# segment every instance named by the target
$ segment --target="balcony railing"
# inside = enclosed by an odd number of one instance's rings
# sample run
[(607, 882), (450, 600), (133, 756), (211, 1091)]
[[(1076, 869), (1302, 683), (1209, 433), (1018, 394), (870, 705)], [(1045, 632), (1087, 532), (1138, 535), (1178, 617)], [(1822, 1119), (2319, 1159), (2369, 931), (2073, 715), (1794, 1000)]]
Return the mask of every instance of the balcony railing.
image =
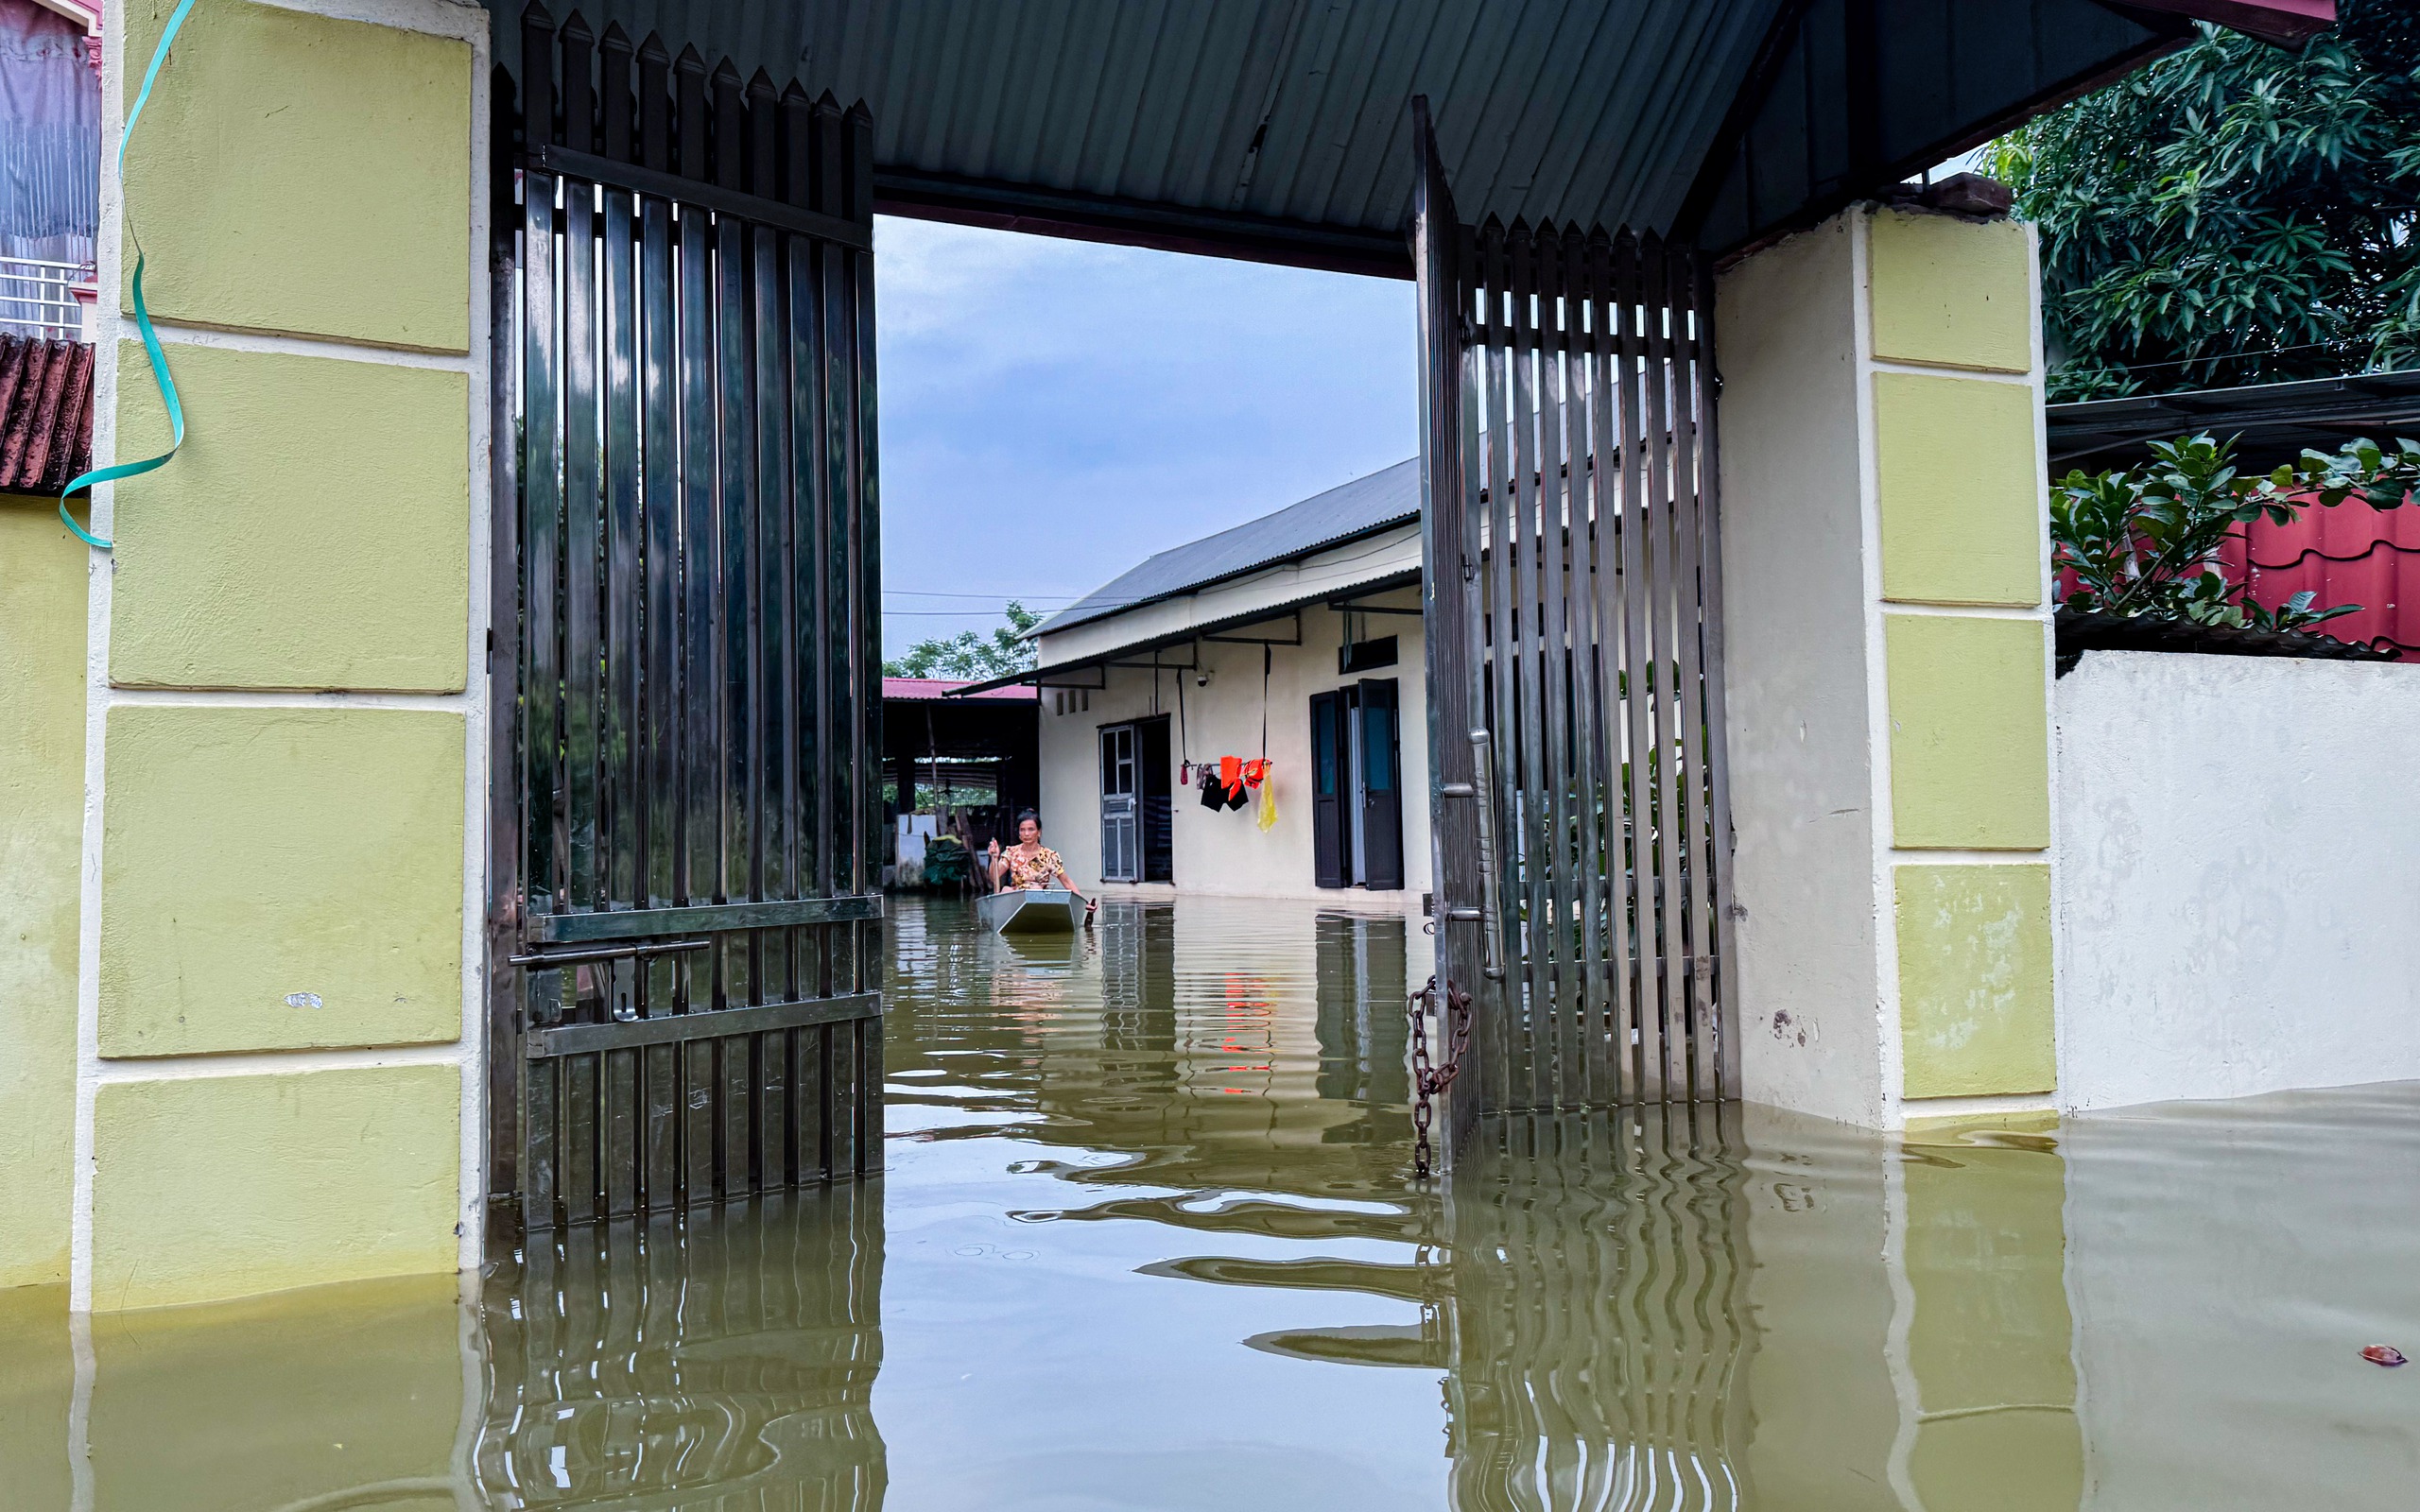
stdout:
[(86, 312), (96, 293), (95, 265), (34, 258), (0, 256), (0, 332), (46, 339), (82, 340), (86, 331)]

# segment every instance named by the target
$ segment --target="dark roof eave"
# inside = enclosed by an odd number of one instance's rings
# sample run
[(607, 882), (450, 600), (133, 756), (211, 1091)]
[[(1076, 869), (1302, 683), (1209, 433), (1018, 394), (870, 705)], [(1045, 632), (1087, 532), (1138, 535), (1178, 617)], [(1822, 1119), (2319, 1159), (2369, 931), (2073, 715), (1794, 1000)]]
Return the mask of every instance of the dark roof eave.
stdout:
[(2420, 370), (2404, 370), (2264, 385), (2074, 402), (2045, 406), (2048, 455), (2054, 463), (2169, 438), (2181, 429), (2224, 436), (2256, 429), (2402, 427), (2420, 429)]
[(1029, 681), (1041, 686), (1042, 679), (1096, 667), (1106, 667), (1123, 659), (1152, 652), (1291, 614), (1348, 593), (1357, 597), (1420, 584), (1422, 573), (1416, 568), (1341, 589), (1332, 586), (1296, 599), (1191, 627), (1180, 631), (1112, 648), (1108, 651), (1034, 669), (1009, 677), (971, 684), (944, 696), (948, 699), (965, 698), (985, 691)]
[(1402, 234), (1268, 217), (930, 172), (908, 167), (877, 165), (874, 210), (886, 215), (1198, 255), (1214, 256), (1336, 272), (1409, 280), (1414, 275), (1409, 244)]

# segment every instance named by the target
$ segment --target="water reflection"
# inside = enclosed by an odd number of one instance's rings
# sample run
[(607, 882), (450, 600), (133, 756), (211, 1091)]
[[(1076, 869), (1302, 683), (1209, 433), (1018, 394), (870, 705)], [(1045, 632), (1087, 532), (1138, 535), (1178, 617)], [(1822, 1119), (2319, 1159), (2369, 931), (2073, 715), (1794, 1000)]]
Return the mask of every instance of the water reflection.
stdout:
[(886, 1483), (884, 1445), (870, 1406), (881, 1357), (880, 1301), (883, 1245), (878, 1192), (838, 1185), (691, 1227), (666, 1222), (557, 1234), (499, 1264), (482, 1289), (477, 1322), (485, 1352), (484, 1410), (475, 1461), (477, 1490), (490, 1505), (822, 1509), (880, 1507)]
[(1448, 1228), (1452, 1262), (1448, 1401), (1454, 1450), (1453, 1505), (1463, 1508), (1731, 1508), (1740, 1503), (1735, 1455), (1747, 1437), (1739, 1374), (1751, 1342), (1745, 1294), (1750, 1268), (1746, 1171), (1720, 1109), (1683, 1108), (1581, 1120), (1517, 1119), (1453, 1174)]
[(1409, 1182), (1402, 995), (1427, 972), (1424, 936), (1401, 919), (1236, 901), (1107, 905), (1090, 936), (1018, 943), (984, 934), (962, 904), (908, 905), (894, 919), (888, 1169), (884, 1178), (683, 1225), (626, 1226), (502, 1256), (473, 1283), (398, 1281), (68, 1323), (56, 1292), (0, 1293), (0, 1505), (16, 1508), (1032, 1508), (1882, 1509), (2023, 1512), (2402, 1503), (2420, 1477), (2420, 1374), (2360, 1364), (2361, 1343), (2418, 1341), (2420, 1088), (2385, 1088), (2047, 1125), (2002, 1119), (1888, 1141), (1750, 1108), (1509, 1123), (1433, 1189)]

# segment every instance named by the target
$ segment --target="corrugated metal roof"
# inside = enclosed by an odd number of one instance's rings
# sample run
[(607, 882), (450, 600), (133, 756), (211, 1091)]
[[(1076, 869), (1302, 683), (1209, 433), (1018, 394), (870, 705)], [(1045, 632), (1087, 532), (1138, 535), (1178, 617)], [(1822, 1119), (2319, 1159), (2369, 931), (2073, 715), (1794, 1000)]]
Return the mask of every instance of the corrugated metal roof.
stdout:
[[(1413, 172), (1408, 105), (1415, 94), (1429, 98), (1442, 162), (1461, 218), (1567, 222), (1673, 233), (1717, 250), (1754, 240), (1964, 149), (2067, 93), (2136, 64), (2190, 29), (2181, 14), (2135, 11), (2095, 0), (583, 0), (583, 19), (683, 47), (868, 104), (874, 123), (878, 208), (1405, 276)], [(2177, 12), (2266, 11), (2266, 0), (2172, 0)], [(518, 72), (519, 26), (496, 27), (498, 61)], [(516, 17), (519, 0), (488, 0)]]
[(89, 344), (0, 335), (0, 490), (29, 492), (55, 492), (89, 468), (92, 435), (92, 390), (94, 350)]
[(2182, 17), (2132, 15), (2089, 0), (1793, 0), (1725, 126), (1674, 233), (1715, 250), (1757, 244), (1990, 139), (2047, 105), (2140, 64), (2191, 33)]
[(1051, 617), (1030, 634), (1047, 634), (1222, 581), (1419, 519), (1419, 460), (1414, 457), (1222, 532), (1157, 554)]
[[(616, 21), (634, 37), (659, 28), (673, 50), (693, 42), (701, 52), (869, 104), (887, 194), (922, 176), (1367, 233), (1409, 271), (1399, 242), (1410, 212), (1413, 173), (1407, 103), (1415, 93), (1430, 96), (1443, 160), (1463, 215), (1663, 227), (1670, 219), (1783, 0), (583, 0), (579, 11), (594, 29)], [(497, 26), (499, 60), (518, 71), (518, 26)]]

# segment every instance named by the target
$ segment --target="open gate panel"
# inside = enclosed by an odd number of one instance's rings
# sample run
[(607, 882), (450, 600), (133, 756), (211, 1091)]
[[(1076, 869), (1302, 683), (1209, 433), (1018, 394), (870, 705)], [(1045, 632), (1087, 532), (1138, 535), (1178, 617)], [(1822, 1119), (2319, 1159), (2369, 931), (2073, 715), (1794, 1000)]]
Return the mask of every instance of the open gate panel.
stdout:
[(1451, 1129), (1481, 1114), (1735, 1097), (1738, 1084), (1721, 983), (1731, 837), (1724, 765), (1710, 278), (1699, 253), (1630, 233), (1575, 227), (1459, 224), (1432, 150), (1425, 150), (1416, 244), (1422, 287), (1427, 585), (1441, 970), (1478, 993), (1468, 1061), (1455, 1081)]
[(512, 248), (499, 283), (502, 451), (495, 674), (501, 734), (494, 918), (492, 1187), (532, 1228), (695, 1205), (860, 1173), (879, 1165), (883, 1003), (875, 849), (880, 816), (871, 124), (865, 112), (666, 48), (526, 11)]

